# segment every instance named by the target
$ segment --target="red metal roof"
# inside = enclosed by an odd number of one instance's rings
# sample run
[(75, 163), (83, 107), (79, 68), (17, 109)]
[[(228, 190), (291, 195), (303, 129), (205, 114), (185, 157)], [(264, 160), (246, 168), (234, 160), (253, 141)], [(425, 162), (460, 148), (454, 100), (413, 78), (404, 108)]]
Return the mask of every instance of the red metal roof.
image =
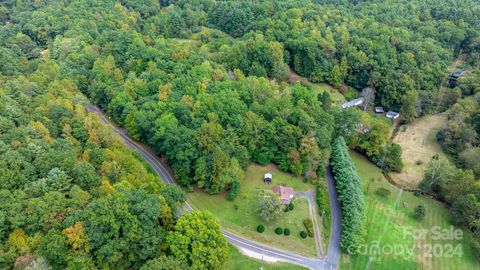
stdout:
[(294, 193), (294, 189), (290, 187), (286, 187), (281, 185), (277, 185), (271, 190), (276, 193), (280, 196), (281, 202), (283, 204), (289, 204), (292, 198)]

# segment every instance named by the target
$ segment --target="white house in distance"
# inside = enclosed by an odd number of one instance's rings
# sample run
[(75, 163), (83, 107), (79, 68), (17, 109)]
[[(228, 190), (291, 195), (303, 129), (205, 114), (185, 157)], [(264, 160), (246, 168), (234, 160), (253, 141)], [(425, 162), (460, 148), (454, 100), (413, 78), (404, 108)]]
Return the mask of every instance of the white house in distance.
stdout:
[(399, 113), (391, 111), (389, 111), (386, 113), (386, 117), (393, 120), (397, 119), (400, 115)]
[(342, 108), (344, 109), (356, 106), (362, 105), (364, 101), (364, 98), (356, 98), (358, 99), (354, 99), (343, 104), (342, 103)]

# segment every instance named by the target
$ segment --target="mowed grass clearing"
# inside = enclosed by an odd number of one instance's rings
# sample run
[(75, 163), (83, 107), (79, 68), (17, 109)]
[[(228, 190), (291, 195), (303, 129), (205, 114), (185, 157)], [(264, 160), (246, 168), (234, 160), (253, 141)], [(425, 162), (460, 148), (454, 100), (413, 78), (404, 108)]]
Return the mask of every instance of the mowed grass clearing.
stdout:
[(445, 116), (441, 115), (430, 115), (418, 119), (407, 125), (400, 127), (400, 129), (393, 140), (393, 142), (402, 146), (402, 158), (405, 165), (401, 173), (392, 173), (391, 176), (396, 183), (402, 184), (410, 188), (415, 188), (422, 179), (425, 171), (433, 156), (437, 154), (441, 156), (445, 156), (442, 152), (441, 148), (436, 139), (437, 132), (444, 126), (446, 121)]
[(229, 244), (229, 255), (228, 260), (225, 267), (226, 270), (255, 270), (259, 269), (263, 264), (264, 270), (306, 270), (306, 268), (299, 266), (287, 263), (279, 262), (268, 262), (255, 259), (248, 257), (244, 255), (235, 247)]
[(315, 95), (317, 95), (326, 91), (329, 93), (332, 101), (332, 103), (341, 104), (345, 102), (345, 98), (338, 90), (334, 89), (331, 85), (324, 83), (314, 83), (310, 82), (307, 78), (303, 77), (296, 73), (291, 69), (290, 68), (289, 75), (289, 82), (293, 84), (298, 83), (300, 83), (305, 86), (310, 87)]
[[(198, 189), (188, 195), (188, 199), (195, 209), (208, 211), (215, 215), (223, 228), (252, 240), (275, 247), (280, 249), (294, 252), (308, 256), (315, 256), (316, 252), (314, 238), (302, 239), (299, 234), (304, 229), (303, 220), (309, 216), (308, 200), (300, 198), (295, 198), (293, 202), (295, 206), (294, 210), (282, 214), (277, 220), (268, 222), (263, 221), (257, 214), (257, 195), (260, 190), (269, 190), (279, 183), (293, 188), (297, 191), (306, 191), (315, 188), (311, 185), (303, 182), (302, 178), (292, 176), (282, 172), (276, 167), (272, 165), (265, 166), (255, 165), (251, 165), (247, 169), (238, 197), (232, 202), (227, 200), (225, 194), (210, 195)], [(274, 231), (276, 227), (289, 228), (291, 232), (290, 236), (276, 235)], [(273, 173), (273, 179), (272, 184), (268, 185), (263, 183), (263, 177), (266, 172)], [(265, 232), (261, 234), (256, 232), (256, 227), (261, 224), (265, 226)]]
[[(463, 240), (432, 240), (432, 233), (428, 233), (426, 238), (415, 239), (409, 232), (414, 229), (424, 229), (429, 230), (437, 226), (443, 229), (452, 227), (450, 211), (442, 204), (432, 199), (422, 196), (416, 197), (411, 193), (403, 192), (389, 184), (375, 165), (356, 152), (350, 152), (360, 176), (365, 196), (366, 206), (366, 245), (370, 248), (374, 245), (375, 241), (379, 241), (380, 252), (385, 246), (401, 245), (405, 248), (413, 249), (413, 253), (406, 252), (395, 254), (388, 252), (375, 254), (370, 249), (362, 254), (351, 256), (343, 254), (341, 258), (341, 269), (403, 269), (461, 270), (480, 269), (480, 265), (475, 259), (472, 253), (470, 244), (471, 234), (464, 230)], [(417, 222), (413, 216), (414, 208), (420, 204), (424, 205), (426, 209), (426, 215), (423, 221)], [(455, 247), (460, 244), (463, 255), (447, 256), (448, 245)], [(387, 198), (376, 195), (376, 190), (381, 187), (387, 189), (392, 193)], [(428, 252), (429, 246), (438, 246), (436, 254), (442, 256), (429, 256), (433, 253)]]

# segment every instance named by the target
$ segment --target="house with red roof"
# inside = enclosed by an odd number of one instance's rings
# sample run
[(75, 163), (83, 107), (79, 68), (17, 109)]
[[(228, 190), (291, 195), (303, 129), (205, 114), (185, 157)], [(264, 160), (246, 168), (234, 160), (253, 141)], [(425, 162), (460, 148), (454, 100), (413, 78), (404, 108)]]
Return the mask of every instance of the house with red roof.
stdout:
[(281, 185), (276, 185), (272, 190), (273, 192), (278, 194), (279, 195), (281, 200), (281, 204), (285, 204), (284, 205), (290, 204), (290, 203), (294, 196), (294, 189), (290, 187), (286, 187)]

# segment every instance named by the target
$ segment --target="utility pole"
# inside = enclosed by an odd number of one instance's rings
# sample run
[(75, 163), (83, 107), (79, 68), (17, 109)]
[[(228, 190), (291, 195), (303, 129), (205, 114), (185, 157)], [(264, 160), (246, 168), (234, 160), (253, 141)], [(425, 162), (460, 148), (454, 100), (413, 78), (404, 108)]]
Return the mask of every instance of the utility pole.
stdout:
[(262, 258), (262, 263), (259, 269), (260, 270), (264, 270), (263, 263), (263, 255)]

